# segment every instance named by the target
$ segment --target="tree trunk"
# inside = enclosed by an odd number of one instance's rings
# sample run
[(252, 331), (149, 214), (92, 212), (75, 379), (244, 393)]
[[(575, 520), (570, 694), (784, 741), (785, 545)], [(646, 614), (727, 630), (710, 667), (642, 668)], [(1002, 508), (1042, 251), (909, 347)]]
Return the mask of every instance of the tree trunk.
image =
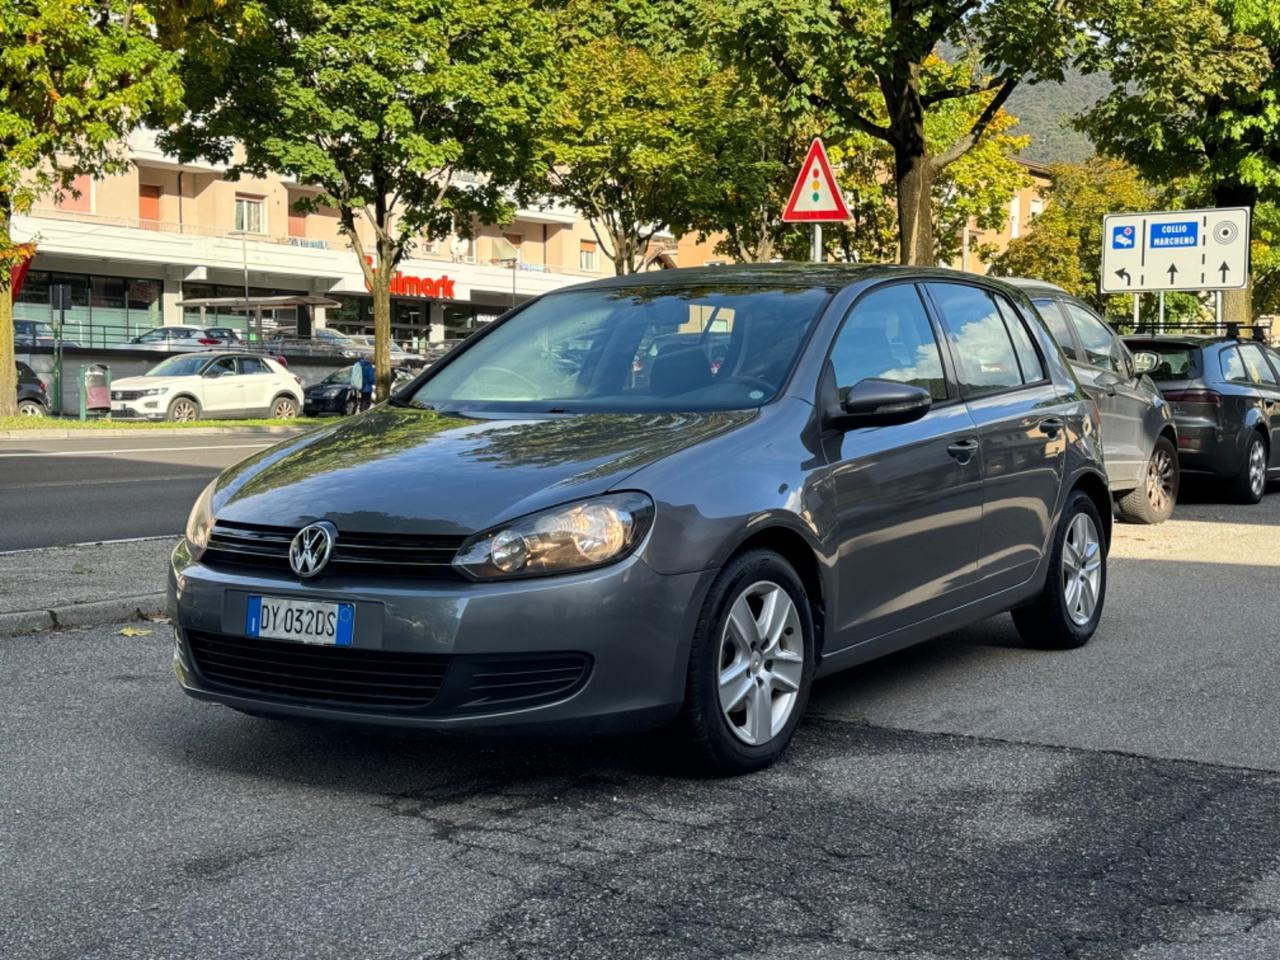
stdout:
[[(9, 278), (12, 271), (12, 263), (0, 279), (0, 417), (17, 415), (17, 380), (15, 358), (13, 312)], [(11, 251), (13, 246), (10, 232), (11, 218), (11, 206), (8, 194), (0, 193), (0, 255), (4, 255)]]
[(373, 296), (375, 393), (375, 400), (381, 402), (389, 397), (392, 380), (390, 357), (391, 321), (391, 298), (390, 291), (391, 269), (390, 257), (384, 258), (380, 256), (378, 265), (374, 272)]
[(932, 160), (926, 155), (922, 136), (918, 143), (905, 145), (895, 149), (895, 178), (899, 232), (899, 257), (901, 264), (933, 266), (936, 262), (934, 228), (932, 218), (932, 199), (934, 176)]
[[(1252, 298), (1252, 275), (1250, 275), (1246, 287), (1242, 289), (1222, 291), (1222, 318), (1224, 322), (1235, 322), (1243, 324), (1253, 323)], [(1249, 209), (1251, 222), (1257, 195), (1256, 188), (1238, 183), (1220, 183), (1214, 187), (1214, 206), (1223, 207), (1245, 207)]]

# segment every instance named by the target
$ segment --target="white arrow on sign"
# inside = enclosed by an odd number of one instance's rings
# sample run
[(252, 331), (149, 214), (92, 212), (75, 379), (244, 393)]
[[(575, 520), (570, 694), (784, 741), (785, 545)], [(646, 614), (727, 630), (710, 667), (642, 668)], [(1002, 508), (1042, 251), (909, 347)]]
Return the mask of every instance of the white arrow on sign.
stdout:
[(1109, 214), (1103, 218), (1101, 288), (1102, 293), (1129, 293), (1182, 290), (1187, 291), (1246, 288), (1249, 275), (1249, 212), (1247, 208), (1216, 208), (1196, 210)]

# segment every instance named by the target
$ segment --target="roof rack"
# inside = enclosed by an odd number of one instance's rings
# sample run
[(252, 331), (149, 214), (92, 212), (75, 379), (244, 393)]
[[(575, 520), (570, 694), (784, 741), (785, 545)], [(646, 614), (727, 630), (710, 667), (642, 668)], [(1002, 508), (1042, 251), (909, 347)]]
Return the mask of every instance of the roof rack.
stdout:
[[(1267, 326), (1256, 324), (1244, 324), (1230, 321), (1221, 323), (1186, 323), (1178, 324), (1178, 332), (1223, 336), (1233, 339), (1248, 339), (1265, 343), (1270, 330)], [(1134, 336), (1152, 336), (1166, 332), (1152, 329), (1140, 324), (1135, 330)]]

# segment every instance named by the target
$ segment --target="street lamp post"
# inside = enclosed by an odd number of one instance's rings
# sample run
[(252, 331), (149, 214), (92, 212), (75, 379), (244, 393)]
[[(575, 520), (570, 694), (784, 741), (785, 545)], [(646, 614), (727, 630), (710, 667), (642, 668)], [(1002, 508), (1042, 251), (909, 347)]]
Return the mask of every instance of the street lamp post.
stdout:
[[(246, 326), (249, 322), (249, 304), (250, 298), (249, 275), (247, 256), (247, 240), (248, 230), (233, 230), (227, 236), (238, 236), (242, 242), (243, 291), (244, 301), (244, 306)], [(256, 332), (259, 340), (261, 337), (260, 322), (259, 328)]]

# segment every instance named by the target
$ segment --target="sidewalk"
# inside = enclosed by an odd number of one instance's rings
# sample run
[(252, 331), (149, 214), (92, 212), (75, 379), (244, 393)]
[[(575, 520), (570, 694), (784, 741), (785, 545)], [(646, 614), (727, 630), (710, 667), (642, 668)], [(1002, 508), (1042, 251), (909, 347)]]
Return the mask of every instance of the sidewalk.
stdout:
[(90, 439), (132, 437), (214, 436), (222, 435), (275, 436), (283, 437), (302, 434), (318, 425), (313, 421), (296, 424), (180, 427), (163, 425), (151, 425), (112, 427), (75, 427), (57, 426), (57, 418), (47, 418), (50, 425), (27, 429), (0, 429), (0, 440)]
[(174, 537), (147, 540), (49, 548), (0, 553), (0, 638), (51, 629), (122, 621), (163, 612), (166, 564), (175, 543)]

